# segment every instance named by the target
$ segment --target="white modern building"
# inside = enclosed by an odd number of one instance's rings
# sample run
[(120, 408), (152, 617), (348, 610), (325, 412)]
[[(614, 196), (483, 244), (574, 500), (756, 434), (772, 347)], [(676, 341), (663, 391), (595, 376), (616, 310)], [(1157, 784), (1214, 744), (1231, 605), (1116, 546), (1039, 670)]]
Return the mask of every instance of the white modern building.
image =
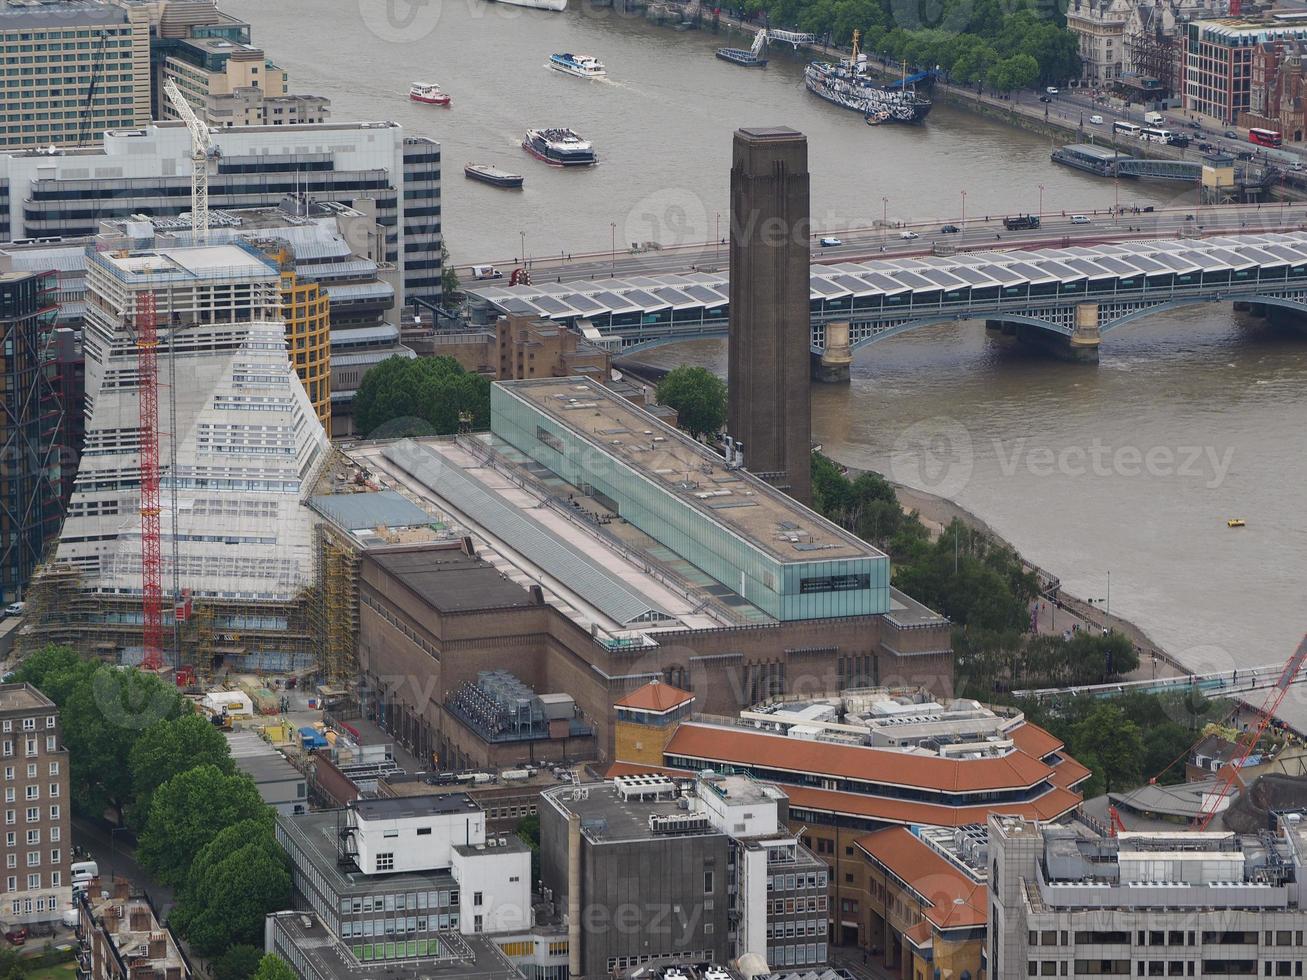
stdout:
[[(286, 126), (248, 126), (215, 132), (215, 142), (222, 156), (210, 178), (210, 207), (215, 210), (277, 207), (287, 195), (307, 194), (314, 199), (375, 209), (376, 221), (385, 231), (384, 246), (375, 259), (399, 269), (400, 302), (438, 304), (441, 278), (440, 147), (433, 139), (407, 135), (402, 127), (389, 121)], [(0, 152), (0, 241), (97, 235), (102, 220), (144, 214), (162, 218), (190, 214), (190, 134), (182, 122), (165, 121), (138, 128), (110, 130), (96, 149)]]
[(1307, 834), (1300, 814), (1281, 815), (1275, 830), (1246, 835), (1229, 832), (1125, 832), (1102, 838), (1079, 825), (1049, 826), (1007, 816), (991, 816), (988, 821), (990, 862), (987, 974), (993, 980), (1013, 980), (1030, 976), (1301, 977), (1307, 916), (1304, 887), (1307, 882)]

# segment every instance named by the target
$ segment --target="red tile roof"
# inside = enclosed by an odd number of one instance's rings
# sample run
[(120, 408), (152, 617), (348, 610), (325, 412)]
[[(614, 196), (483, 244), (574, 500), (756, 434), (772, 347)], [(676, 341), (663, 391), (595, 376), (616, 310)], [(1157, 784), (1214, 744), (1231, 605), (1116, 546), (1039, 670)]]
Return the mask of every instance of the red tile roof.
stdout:
[(769, 769), (805, 774), (817, 773), (850, 779), (934, 790), (947, 793), (963, 793), (1031, 787), (1051, 777), (1051, 768), (1036, 757), (1019, 750), (998, 758), (972, 759), (951, 759), (907, 753), (903, 751), (811, 741), (751, 729), (706, 725), (689, 722), (681, 724), (665, 750), (665, 755), (687, 757), (708, 763), (763, 766)]
[(1064, 743), (1047, 731), (1033, 724), (1027, 722), (1010, 733), (1017, 747), (1022, 751), (1036, 758), (1041, 759), (1063, 748)]
[(925, 905), (922, 912), (931, 925), (942, 930), (983, 926), (987, 923), (986, 886), (973, 880), (961, 870), (905, 828), (892, 827), (869, 834), (857, 840), (856, 845), (877, 863), (906, 883), (921, 897)]
[(694, 700), (694, 695), (667, 684), (654, 680), (630, 693), (615, 703), (615, 707), (632, 709), (656, 713), (665, 713)]

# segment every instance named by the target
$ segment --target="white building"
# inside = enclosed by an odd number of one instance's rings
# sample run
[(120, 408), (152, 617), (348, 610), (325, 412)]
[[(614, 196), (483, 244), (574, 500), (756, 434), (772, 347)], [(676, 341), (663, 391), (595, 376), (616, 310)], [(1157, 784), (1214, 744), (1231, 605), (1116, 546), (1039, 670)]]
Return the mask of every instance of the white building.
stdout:
[(1083, 81), (1098, 84), (1108, 83), (1120, 77), (1126, 60), (1125, 26), (1133, 6), (1132, 0), (1072, 0), (1067, 9), (1067, 28), (1078, 37)]
[(256, 249), (240, 243), (150, 251), (89, 251), (88, 302), (84, 331), (86, 362), (86, 442), (56, 557), (79, 570), (81, 590), (111, 596), (139, 596), (142, 582), (137, 321), (144, 293), (154, 293), (159, 337), (159, 448), (164, 556), (172, 555), (173, 488), (178, 502), (175, 515), (180, 586), (198, 599), (290, 603), (309, 582), (312, 566), (312, 513), (303, 504), (328, 453), (328, 442), (288, 357), (276, 265)]

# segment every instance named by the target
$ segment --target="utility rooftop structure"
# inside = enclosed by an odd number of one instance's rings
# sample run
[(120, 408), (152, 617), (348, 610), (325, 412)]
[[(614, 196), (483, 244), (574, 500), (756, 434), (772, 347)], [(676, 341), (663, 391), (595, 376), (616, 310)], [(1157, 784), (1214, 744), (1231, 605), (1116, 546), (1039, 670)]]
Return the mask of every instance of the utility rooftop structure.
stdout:
[[(738, 460), (730, 462), (591, 380), (573, 378), (501, 382), (492, 388), (492, 434), (542, 465), (609, 502), (620, 515), (717, 580), (779, 620), (882, 613), (889, 610), (889, 557), (745, 471)], [(742, 465), (748, 466), (746, 445)]]

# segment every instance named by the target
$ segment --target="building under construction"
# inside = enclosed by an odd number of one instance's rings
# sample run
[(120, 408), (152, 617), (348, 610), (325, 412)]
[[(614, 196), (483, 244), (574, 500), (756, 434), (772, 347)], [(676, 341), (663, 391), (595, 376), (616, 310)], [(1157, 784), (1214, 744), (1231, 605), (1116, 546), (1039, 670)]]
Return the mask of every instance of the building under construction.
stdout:
[[(222, 671), (294, 673), (317, 670), (317, 653), (310, 622), (315, 547), (314, 516), (305, 504), (330, 455), (328, 440), (287, 354), (278, 265), (254, 247), (238, 242), (176, 249), (110, 250), (88, 252), (88, 305), (85, 325), (87, 425), (84, 450), (55, 558), (32, 584), (26, 646), (58, 641), (120, 663), (149, 663), (150, 518), (158, 521), (163, 665)], [(140, 355), (155, 334), (157, 418), (149, 420), (150, 369)], [(157, 466), (157, 505), (147, 500), (153, 465)]]

